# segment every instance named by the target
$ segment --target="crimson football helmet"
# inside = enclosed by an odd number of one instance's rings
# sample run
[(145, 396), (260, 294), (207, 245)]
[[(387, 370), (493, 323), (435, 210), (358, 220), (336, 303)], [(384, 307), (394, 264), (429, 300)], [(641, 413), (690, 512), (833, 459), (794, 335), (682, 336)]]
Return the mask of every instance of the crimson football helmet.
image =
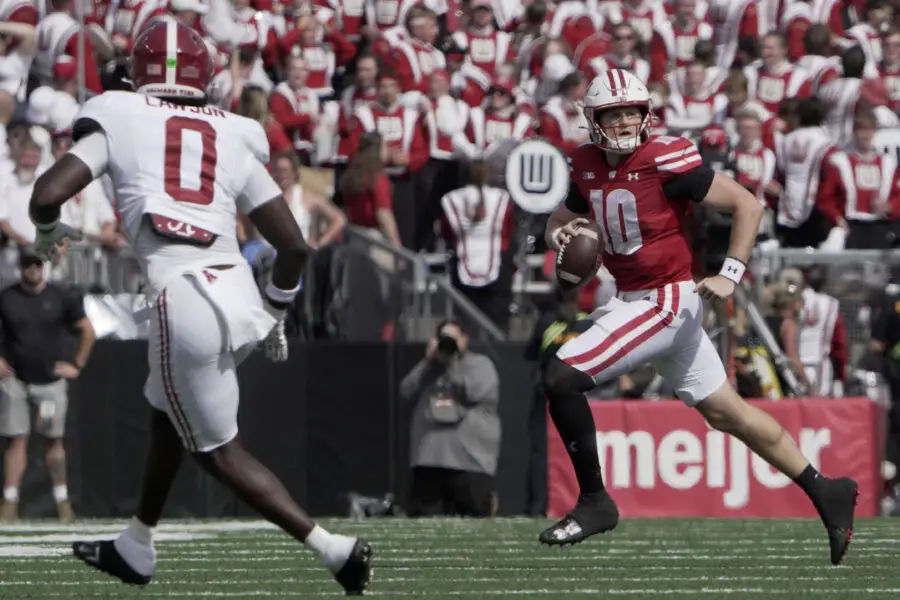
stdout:
[[(584, 113), (588, 123), (591, 141), (599, 147), (609, 152), (624, 154), (632, 153), (638, 146), (649, 138), (652, 124), (652, 103), (648, 89), (639, 79), (629, 72), (621, 69), (612, 69), (602, 72), (592, 81), (584, 97)], [(617, 108), (634, 106), (640, 108), (642, 119), (636, 123), (610, 126), (604, 128), (601, 124), (601, 116), (604, 111)]]
[(206, 96), (214, 68), (206, 43), (195, 30), (173, 18), (159, 20), (152, 23), (140, 34), (134, 44), (131, 56), (131, 81), (136, 92), (156, 97), (201, 99)]

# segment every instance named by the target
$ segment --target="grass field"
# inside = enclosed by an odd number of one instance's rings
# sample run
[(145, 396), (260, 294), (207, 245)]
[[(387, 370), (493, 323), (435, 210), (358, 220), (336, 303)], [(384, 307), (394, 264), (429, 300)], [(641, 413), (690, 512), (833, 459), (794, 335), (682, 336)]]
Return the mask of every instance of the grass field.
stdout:
[[(542, 547), (535, 541), (544, 521), (521, 519), (482, 521), (444, 519), (440, 520), (324, 521), (331, 530), (366, 536), (375, 546), (375, 578), (368, 595), (390, 598), (418, 597), (437, 599), (520, 597), (563, 599), (584, 597), (671, 598), (784, 598), (895, 599), (900, 597), (900, 519), (858, 520), (854, 541), (844, 567), (830, 567), (823, 530), (817, 521), (632, 520), (623, 522), (615, 532), (566, 549)], [(264, 524), (249, 522), (180, 522), (165, 524), (158, 533), (160, 562), (154, 582), (142, 590), (124, 586), (68, 557), (68, 547), (73, 539), (100, 538), (119, 531), (121, 523), (83, 522), (68, 526), (40, 522), (0, 526), (0, 596), (3, 600), (66, 598), (287, 598), (340, 597), (339, 588), (307, 553), (286, 536)]]

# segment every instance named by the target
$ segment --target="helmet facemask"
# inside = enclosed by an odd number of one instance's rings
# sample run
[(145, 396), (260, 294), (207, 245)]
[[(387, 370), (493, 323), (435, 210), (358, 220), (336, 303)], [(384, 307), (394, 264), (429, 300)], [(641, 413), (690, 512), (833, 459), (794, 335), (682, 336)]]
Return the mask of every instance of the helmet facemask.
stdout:
[[(588, 122), (590, 138), (593, 143), (605, 151), (617, 154), (630, 154), (649, 138), (652, 124), (651, 108), (649, 103), (601, 107), (584, 107), (584, 113)], [(641, 121), (625, 125), (618, 125), (603, 127), (601, 121), (603, 112), (621, 107), (637, 106), (642, 114)], [(631, 135), (621, 136), (619, 130), (628, 129)]]

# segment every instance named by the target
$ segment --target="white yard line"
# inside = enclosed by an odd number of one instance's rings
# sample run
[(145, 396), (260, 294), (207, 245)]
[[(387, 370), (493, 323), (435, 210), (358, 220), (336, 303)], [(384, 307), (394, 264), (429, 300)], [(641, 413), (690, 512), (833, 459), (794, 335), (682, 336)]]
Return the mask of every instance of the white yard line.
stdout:
[[(48, 522), (21, 522), (0, 524), (0, 534), (13, 533), (70, 532), (91, 532), (95, 533), (116, 532), (122, 531), (127, 524), (127, 519), (120, 522), (98, 521), (78, 521), (67, 524)], [(234, 521), (224, 520), (222, 521), (163, 521), (156, 531), (173, 533), (186, 532), (202, 532), (217, 533), (274, 530), (279, 528), (265, 521)]]
[[(668, 589), (617, 589), (609, 590), (594, 588), (572, 590), (546, 589), (513, 590), (501, 589), (456, 591), (430, 590), (418, 592), (381, 590), (375, 589), (367, 590), (366, 596), (407, 597), (421, 596), (425, 597), (464, 596), (475, 598), (481, 596), (546, 596), (554, 598), (588, 595), (602, 597), (610, 595), (615, 596), (655, 595), (682, 596), (723, 595), (739, 594), (771, 596), (798, 595), (798, 590), (773, 590), (758, 588), (707, 588), (672, 590)], [(338, 593), (333, 589), (320, 591), (308, 591), (292, 593), (284, 591), (249, 591), (237, 592), (215, 591), (165, 591), (155, 592), (141, 589), (140, 597), (289, 597), (305, 598), (312, 596), (328, 596), (333, 597)], [(836, 589), (828, 588), (806, 589), (801, 592), (809, 594), (847, 597), (847, 594), (900, 594), (900, 588), (886, 588), (868, 587)], [(59, 597), (64, 598), (72, 598), (71, 593), (41, 592), (41, 598)]]

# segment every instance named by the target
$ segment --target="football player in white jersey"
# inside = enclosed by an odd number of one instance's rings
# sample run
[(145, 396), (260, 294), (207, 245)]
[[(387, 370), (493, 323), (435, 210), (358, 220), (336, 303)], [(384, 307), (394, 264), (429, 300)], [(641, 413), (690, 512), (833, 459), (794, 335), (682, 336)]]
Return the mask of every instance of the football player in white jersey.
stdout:
[[(259, 123), (208, 105), (205, 94), (214, 68), (205, 43), (195, 31), (172, 19), (151, 24), (136, 41), (130, 62), (135, 92), (107, 92), (86, 102), (74, 124), (75, 146), (36, 182), (29, 211), (39, 233), (34, 247), (46, 257), (52, 256), (71, 231), (59, 224), (60, 206), (101, 174), (109, 174), (115, 186), (116, 204), (131, 245), (149, 281), (152, 308), (149, 341), (150, 373), (144, 391), (152, 408), (151, 439), (138, 510), (125, 531), (115, 540), (74, 543), (74, 554), (88, 564), (127, 583), (144, 585), (151, 580), (156, 564), (153, 533), (186, 448), (202, 466), (257, 511), (315, 552), (349, 595), (361, 595), (370, 580), (371, 547), (363, 540), (329, 533), (316, 525), (291, 497), (281, 482), (237, 443), (238, 384), (235, 367), (264, 339), (270, 359), (286, 359), (282, 317), (296, 295), (301, 271), (310, 250), (265, 166), (269, 160), (267, 138)], [(278, 253), (263, 299), (246, 262), (240, 254), (235, 234), (237, 209), (243, 211)]]

